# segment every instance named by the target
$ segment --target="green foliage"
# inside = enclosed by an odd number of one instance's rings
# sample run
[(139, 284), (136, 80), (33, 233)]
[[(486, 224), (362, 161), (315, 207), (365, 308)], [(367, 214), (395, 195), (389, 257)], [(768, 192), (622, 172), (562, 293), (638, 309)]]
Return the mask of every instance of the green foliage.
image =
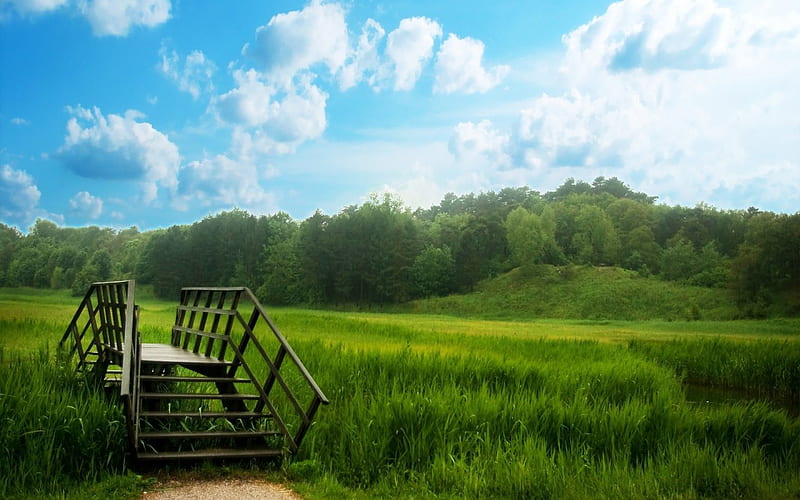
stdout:
[[(301, 482), (309, 497), (352, 498), (792, 498), (800, 495), (800, 421), (758, 402), (713, 407), (686, 403), (680, 377), (758, 391), (782, 387), (798, 398), (797, 320), (702, 323), (541, 322), (540, 335), (570, 335), (589, 328), (593, 341), (546, 340), (530, 335), (531, 323), (482, 322), (440, 317), (340, 313), (278, 309), (273, 316), (332, 403), (321, 409), (298, 454), (285, 470), (289, 478)], [(82, 498), (131, 497), (142, 480), (124, 472), (124, 427), (119, 404), (108, 400), (43, 350), (32, 357), (16, 354), (33, 332), (36, 343), (44, 342), (60, 322), (68, 320), (75, 303), (66, 293), (28, 290), (0, 290), (0, 342), (0, 358), (0, 497)], [(142, 333), (167, 335), (174, 308), (148, 298), (143, 304)], [(620, 280), (633, 273), (614, 269), (564, 268), (568, 280), (610, 271)], [(557, 267), (542, 266), (541, 280), (559, 280)], [(750, 340), (774, 336), (789, 339), (784, 343)], [(718, 333), (725, 338), (698, 341), (696, 337)], [(57, 320), (28, 318), (33, 310)], [(662, 342), (664, 337), (678, 335), (682, 340)], [(617, 332), (626, 340), (614, 343)]]
[(738, 317), (739, 313), (729, 293), (725, 290), (668, 282), (652, 277), (643, 277), (638, 273), (618, 268), (585, 266), (556, 266), (540, 265), (525, 269), (519, 269), (480, 284), (474, 293), (413, 301), (405, 309), (419, 313), (453, 314), (482, 318), (528, 319), (535, 318), (646, 320), (660, 319), (667, 320), (708, 319), (732, 319)]
[(544, 209), (541, 216), (531, 212), (520, 206), (509, 213), (506, 222), (507, 238), (512, 261), (517, 266), (529, 266), (542, 263), (556, 264), (561, 262), (563, 256), (555, 241), (555, 216), (552, 210), (548, 207)]
[(681, 339), (662, 343), (642, 342), (634, 340), (629, 343), (629, 349), (646, 354), (650, 358), (665, 366), (673, 368), (676, 373), (695, 383), (743, 389), (770, 394), (775, 393), (800, 396), (800, 345), (792, 342), (763, 341), (756, 343), (735, 343), (718, 338), (697, 340)]
[(476, 347), (474, 356), (445, 356), (417, 351), (413, 345), (396, 352), (362, 352), (318, 344), (297, 344), (334, 404), (324, 408), (298, 459), (312, 459), (344, 486), (369, 492), (462, 498), (714, 497), (779, 498), (798, 493), (800, 486), (793, 471), (800, 465), (800, 423), (758, 404), (719, 408), (691, 407), (685, 403), (677, 380), (630, 349), (588, 342), (519, 342), (507, 337), (493, 337), (491, 346), (482, 350), (466, 336), (458, 336), (449, 342)]
[(454, 290), (455, 263), (449, 247), (437, 248), (429, 244), (415, 259), (410, 270), (413, 280), (413, 293), (415, 297), (445, 296)]
[[(15, 229), (0, 224), (0, 285), (67, 288), (79, 296), (95, 280), (133, 278), (152, 287), (158, 297), (175, 298), (182, 286), (249, 286), (270, 304), (306, 304), (367, 307), (401, 303), (422, 296), (477, 290), (479, 283), (522, 265), (528, 274), (539, 264), (619, 266), (646, 276), (704, 288), (731, 289), (741, 317), (787, 315), (800, 315), (800, 236), (800, 215), (762, 213), (755, 209), (721, 211), (702, 203), (693, 208), (654, 205), (655, 197), (635, 192), (617, 178), (598, 177), (591, 183), (569, 179), (552, 192), (541, 194), (526, 187), (460, 195), (448, 193), (439, 204), (412, 212), (396, 197), (375, 195), (362, 204), (346, 207), (333, 216), (318, 212), (303, 221), (293, 221), (285, 212), (257, 217), (239, 209), (213, 215), (191, 225), (140, 233), (135, 227), (117, 231), (106, 227), (64, 228), (40, 218), (24, 236)], [(451, 252), (452, 266), (445, 254), (435, 254), (429, 247)], [(452, 271), (449, 279), (442, 277), (445, 268)], [(697, 306), (701, 318), (705, 307)]]
[(122, 473), (125, 467), (124, 454), (126, 444), (124, 419), (120, 405), (107, 401), (102, 393), (89, 386), (72, 368), (56, 363), (49, 352), (41, 351), (33, 356), (15, 354), (0, 357), (0, 441), (0, 497), (6, 498), (22, 494), (50, 496), (77, 482), (100, 480), (109, 474)]

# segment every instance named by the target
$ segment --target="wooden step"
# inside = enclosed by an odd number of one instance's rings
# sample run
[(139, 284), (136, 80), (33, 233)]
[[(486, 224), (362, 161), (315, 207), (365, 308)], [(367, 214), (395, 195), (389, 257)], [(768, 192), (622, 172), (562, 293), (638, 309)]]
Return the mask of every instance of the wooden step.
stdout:
[(214, 366), (231, 366), (233, 362), (205, 356), (176, 346), (161, 344), (141, 343), (141, 361), (144, 366), (152, 364), (161, 365), (184, 365), (189, 366), (193, 365)]
[(267, 413), (243, 412), (214, 412), (210, 411), (206, 412), (192, 411), (193, 412), (177, 411), (173, 412), (155, 411), (142, 411), (138, 414), (143, 418), (206, 418), (210, 419), (217, 418), (233, 419), (266, 418), (272, 418), (272, 415)]
[(281, 436), (281, 432), (272, 430), (268, 431), (258, 431), (242, 430), (240, 431), (202, 431), (190, 432), (182, 431), (170, 432), (166, 431), (152, 432), (139, 432), (138, 437), (143, 440), (178, 439), (236, 438), (241, 439), (259, 437)]
[(215, 448), (211, 449), (184, 451), (146, 452), (139, 452), (136, 457), (140, 460), (193, 460), (216, 459), (231, 458), (236, 459), (278, 457), (283, 455), (282, 450), (278, 449), (241, 449)]
[(218, 377), (190, 376), (169, 376), (147, 375), (140, 376), (140, 380), (148, 382), (202, 382), (225, 383), (250, 383), (251, 379), (240, 378)]
[(209, 393), (155, 393), (150, 392), (146, 393), (140, 393), (141, 399), (182, 399), (189, 400), (212, 399), (237, 400), (243, 401), (248, 400), (259, 400), (260, 396), (256, 395), (235, 393), (231, 394)]

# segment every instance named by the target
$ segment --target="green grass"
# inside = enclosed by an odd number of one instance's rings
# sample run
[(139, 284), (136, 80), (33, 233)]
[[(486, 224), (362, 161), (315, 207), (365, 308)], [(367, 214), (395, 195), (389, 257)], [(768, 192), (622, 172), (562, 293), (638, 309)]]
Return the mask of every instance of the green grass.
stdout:
[[(681, 383), (683, 378), (732, 387), (787, 391), (797, 398), (800, 351), (800, 320), (712, 321), (525, 320), (502, 321), (430, 315), (332, 312), (276, 308), (271, 315), (332, 402), (322, 408), (297, 457), (284, 464), (285, 476), (308, 498), (787, 498), (800, 497), (800, 421), (764, 404), (744, 401), (735, 405), (696, 406), (686, 401)], [(142, 481), (124, 472), (122, 411), (58, 363), (52, 351), (79, 301), (63, 292), (44, 293), (0, 291), (0, 497), (90, 497), (107, 486), (119, 498), (131, 497)], [(143, 296), (140, 327), (147, 341), (166, 341), (176, 306)]]
[(683, 285), (654, 278), (644, 278), (633, 272), (618, 268), (575, 266), (557, 267), (542, 265), (530, 270), (520, 268), (481, 283), (473, 293), (415, 301), (398, 308), (407, 312), (443, 314), (489, 319), (530, 319), (535, 318), (641, 320), (725, 320), (737, 318), (740, 314), (728, 290)]
[(121, 405), (109, 404), (103, 393), (91, 387), (72, 368), (55, 360), (51, 353), (41, 349), (36, 355), (13, 353), (0, 355), (0, 467), (0, 497), (5, 498), (19, 493), (49, 495), (64, 493), (68, 487), (80, 481), (97, 481), (125, 471), (125, 426)]

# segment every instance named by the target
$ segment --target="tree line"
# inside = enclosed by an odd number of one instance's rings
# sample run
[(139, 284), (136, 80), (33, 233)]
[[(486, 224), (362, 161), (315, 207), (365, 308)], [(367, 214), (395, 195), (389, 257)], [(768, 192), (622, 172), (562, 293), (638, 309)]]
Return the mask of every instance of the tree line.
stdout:
[(633, 191), (620, 179), (599, 177), (591, 183), (569, 179), (553, 192), (541, 193), (526, 187), (458, 196), (448, 193), (438, 205), (412, 211), (392, 195), (374, 196), (360, 205), (347, 206), (334, 216), (318, 211), (303, 221), (295, 221), (283, 212), (261, 217), (236, 209), (210, 216), (193, 224), (141, 232), (135, 227), (123, 230), (96, 227), (70, 228), (39, 218), (26, 235), (0, 223), (0, 286), (71, 288), (76, 295), (84, 293), (92, 281), (129, 278), (151, 285), (158, 296), (173, 299), (183, 285), (248, 286), (265, 302), (276, 305), (309, 304), (387, 304), (472, 290), (478, 282), (518, 267), (582, 265), (618, 266), (661, 279), (699, 286), (730, 288), (745, 315), (756, 315), (780, 295), (800, 293), (800, 214), (778, 214), (756, 210), (720, 210), (702, 203), (694, 208), (656, 204), (656, 197)]

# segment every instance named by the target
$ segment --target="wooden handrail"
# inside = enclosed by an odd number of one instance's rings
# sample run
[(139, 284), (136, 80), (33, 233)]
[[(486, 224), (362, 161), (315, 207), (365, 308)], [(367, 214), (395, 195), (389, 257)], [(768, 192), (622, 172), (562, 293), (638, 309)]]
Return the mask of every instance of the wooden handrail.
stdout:
[[(227, 338), (219, 349), (222, 356), (226, 345), (233, 351), (234, 360), (228, 376), (234, 376), (239, 367), (245, 372), (261, 397), (254, 411), (260, 411), (266, 407), (274, 417), (276, 423), (286, 438), (290, 449), (294, 452), (308, 429), (319, 406), (329, 404), (329, 401), (298, 356), (249, 288), (245, 287), (188, 287), (181, 290), (181, 302), (176, 312), (176, 324), (173, 328), (173, 344), (191, 350), (191, 336), (199, 347), (200, 338), (218, 339), (222, 336)], [(295, 393), (298, 386), (290, 387), (281, 372), (281, 367), (287, 361), (295, 366), (305, 384), (311, 391), (311, 400), (301, 404)], [(292, 434), (284, 422), (285, 416), (279, 414), (269, 395), (277, 387), (289, 402), (289, 409), (299, 418), (298, 426)], [(279, 345), (275, 359), (271, 359), (255, 332), (256, 327), (262, 319)], [(266, 380), (258, 380), (252, 366), (245, 360), (244, 355), (248, 347), (257, 351), (267, 370)], [(238, 310), (241, 296), (252, 304), (253, 310), (246, 317)], [(237, 330), (241, 329), (243, 335), (238, 346), (230, 336), (233, 323), (238, 325)], [(225, 316), (227, 320), (223, 333), (219, 322)]]
[(124, 322), (123, 345), (123, 361), (121, 377), (121, 396), (130, 396), (135, 382), (134, 372), (136, 365), (136, 354), (138, 350), (138, 343), (136, 310), (134, 293), (135, 285), (134, 279), (127, 282), (126, 303), (126, 309)]

